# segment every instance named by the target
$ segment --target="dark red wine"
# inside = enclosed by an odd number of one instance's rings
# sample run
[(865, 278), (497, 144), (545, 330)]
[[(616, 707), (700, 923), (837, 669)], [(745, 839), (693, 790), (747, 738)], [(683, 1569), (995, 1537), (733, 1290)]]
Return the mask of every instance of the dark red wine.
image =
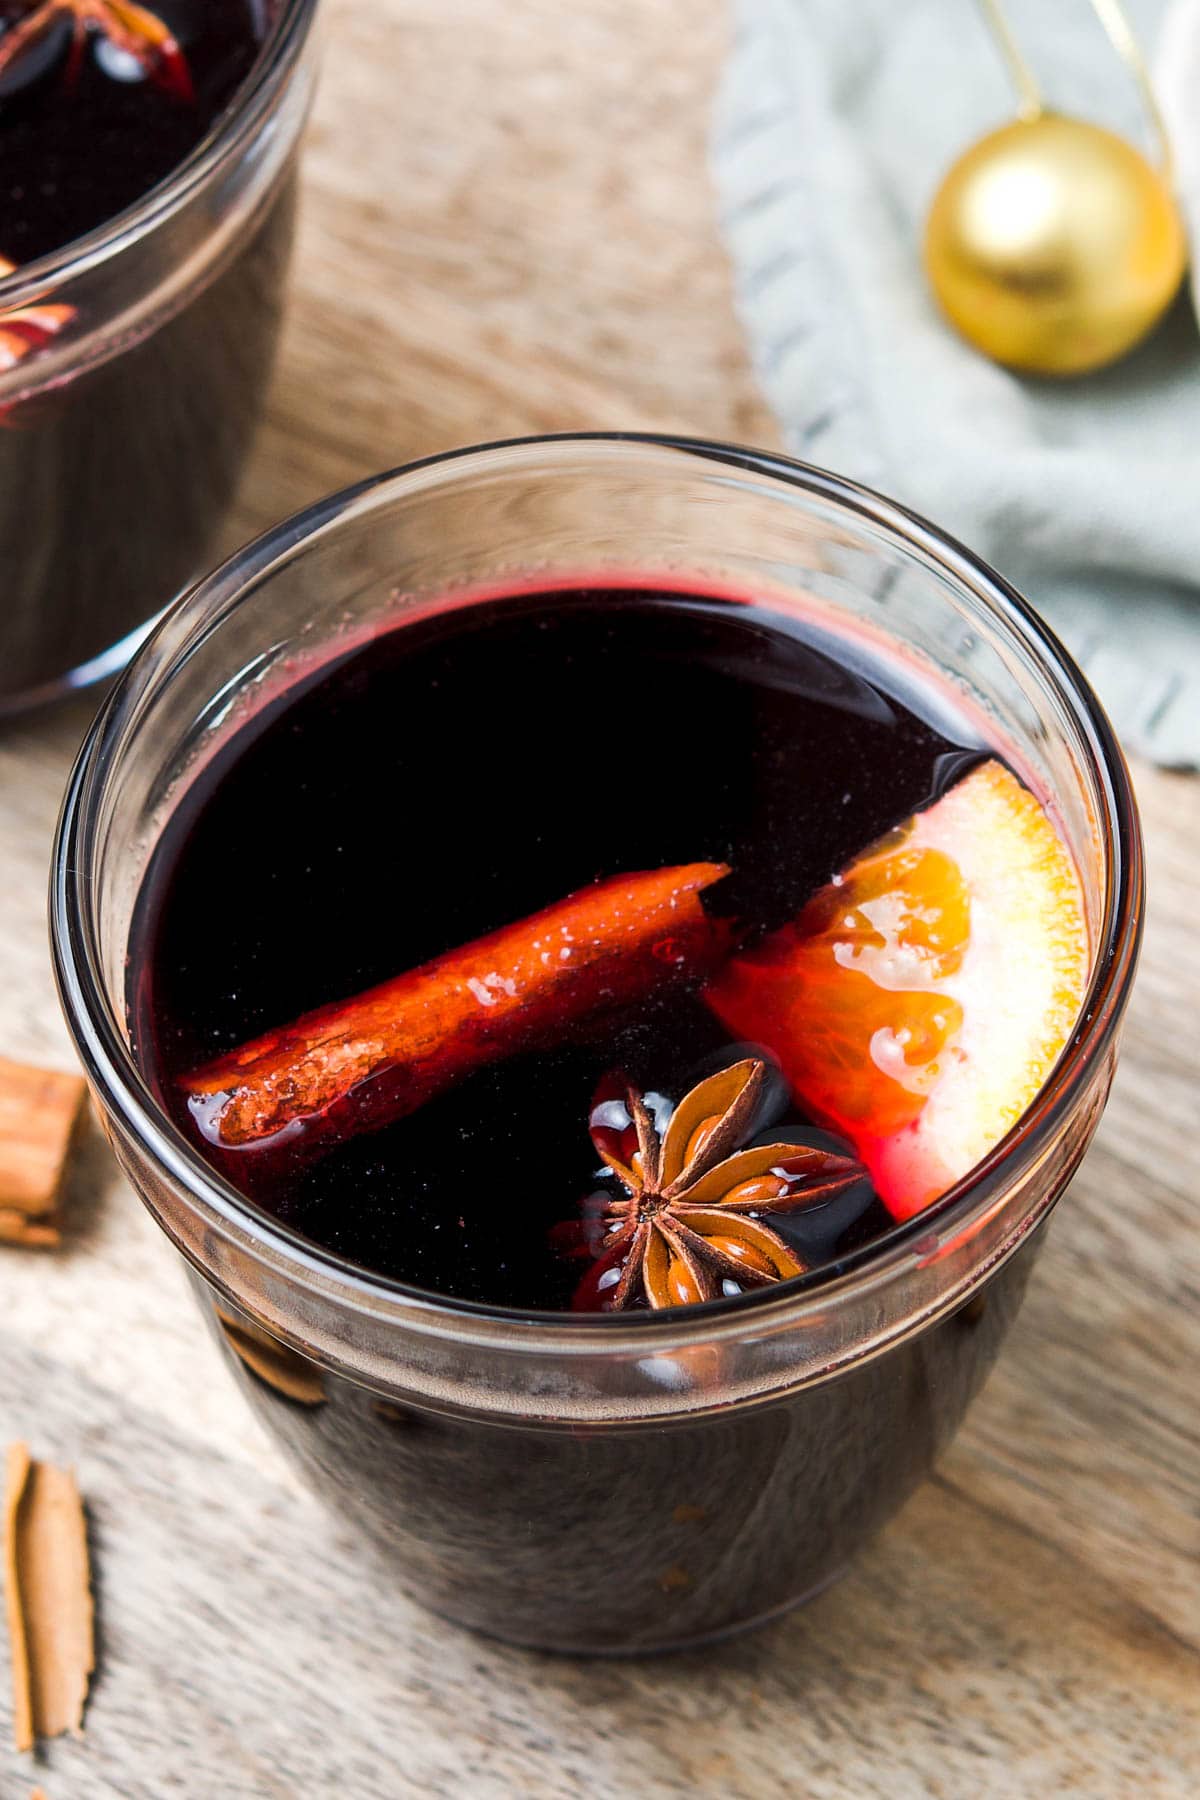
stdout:
[(343, 1530), (355, 1526), (375, 1541), (417, 1599), (461, 1622), (503, 1639), (575, 1653), (625, 1654), (687, 1646), (765, 1621), (824, 1588), (899, 1508), (952, 1438), (1014, 1319), (1043, 1237), (1040, 1230), (962, 1307), (845, 1372), (768, 1404), (725, 1407), (691, 1418), (569, 1427), (460, 1416), (432, 1405), (400, 1404), (315, 1367), (243, 1322), (194, 1274), (196, 1292), (247, 1400)]
[[(138, 241), (132, 273), (120, 252), (91, 279), (48, 289), (35, 307), (0, 309), (0, 565), (4, 570), (4, 605), (0, 612), (0, 713), (108, 672), (132, 632), (159, 611), (209, 558), (258, 420), (277, 342), (294, 210), (294, 177), (290, 163), (217, 257), (204, 258), (195, 249), (199, 218), (190, 222), (185, 249), (201, 274), (181, 288), (173, 262), (182, 252), (170, 225)], [(125, 211), (179, 168), (245, 93), (278, 10), (272, 0), (162, 0), (152, 8), (114, 10), (103, 0), (64, 0), (48, 7), (0, 2), (0, 276), (79, 239)], [(117, 299), (147, 301), (134, 327), (96, 342)], [(42, 375), (52, 349), (57, 367)], [(73, 364), (72, 345), (87, 345)]]
[(150, 335), (50, 392), (34, 391), (0, 420), (0, 563), (6, 572), (5, 606), (0, 613), (0, 704), (53, 690), (63, 677), (100, 657), (161, 608), (203, 567), (230, 499), (260, 415), (282, 317), (283, 287), (294, 222), (294, 181), (289, 176), (244, 246), (215, 280)]
[[(199, 1064), (309, 1010), (360, 992), (616, 873), (706, 860), (732, 869), (703, 899), (714, 920), (735, 919), (743, 937), (776, 929), (864, 845), (942, 792), (979, 753), (891, 668), (854, 659), (795, 618), (701, 595), (665, 601), (651, 592), (578, 592), (529, 595), (435, 615), (362, 647), (261, 714), (212, 765), (168, 827), (144, 889), (134, 955), (137, 1052), (178, 1121), (208, 1151), (177, 1083)], [(605, 1192), (588, 1126), (593, 1094), (607, 1070), (621, 1070), (645, 1092), (677, 1101), (706, 1075), (745, 1056), (686, 980), (574, 1024), (557, 1041), (490, 1062), (391, 1123), (311, 1152), (305, 1142), (217, 1157), (222, 1167), (282, 1219), (350, 1261), (445, 1296), (524, 1309), (569, 1309), (583, 1272), (554, 1227), (578, 1217), (586, 1196)], [(832, 1197), (770, 1221), (806, 1268), (834, 1263), (891, 1223), (862, 1170)], [(795, 1141), (853, 1155), (849, 1146), (813, 1127), (778, 1085), (764, 1100), (751, 1142)], [(726, 1276), (716, 1297), (736, 1297), (741, 1284)]]
[(229, 102), (254, 65), (274, 8), (265, 0), (150, 0), (146, 31), (130, 30), (127, 15), (99, 0), (0, 0), (0, 248), (0, 255), (20, 266), (70, 243), (126, 210), (166, 177), (191, 153)]
[[(325, 1003), (337, 1003), (623, 871), (710, 862), (733, 870), (700, 893), (701, 921), (748, 936), (774, 930), (877, 835), (948, 788), (979, 755), (966, 727), (896, 665), (780, 612), (699, 593), (668, 598), (650, 589), (525, 594), (430, 614), (354, 649), (264, 706), (205, 769), (167, 825), (145, 880), (130, 947), (130, 1012), (137, 1056), (157, 1092), (192, 1141), (261, 1204), (342, 1258), (438, 1295), (543, 1313), (573, 1304), (582, 1263), (562, 1254), (560, 1224), (585, 1217), (600, 1163), (587, 1126), (598, 1082), (618, 1063), (645, 1089), (674, 1100), (709, 1071), (744, 1059), (686, 977), (543, 1044), (483, 1064), (381, 1129), (236, 1153), (205, 1138), (184, 1092), (198, 1066)], [(425, 1602), (498, 1636), (575, 1652), (661, 1649), (758, 1622), (822, 1587), (900, 1504), (956, 1428), (1012, 1320), (1036, 1247), (1034, 1237), (965, 1305), (834, 1379), (818, 1380), (761, 1405), (718, 1405), (689, 1416), (573, 1424), (555, 1419), (552, 1383), (542, 1418), (443, 1407), (398, 1355), (389, 1398), (305, 1360), (195, 1281), (246, 1395), (338, 1517), (370, 1533)], [(865, 1179), (851, 1180), (826, 1202), (770, 1218), (808, 1267), (832, 1273), (848, 1255), (860, 1260), (891, 1219)], [(774, 1091), (768, 1134), (833, 1143)], [(752, 1308), (755, 1297), (721, 1289), (715, 1306)], [(530, 944), (549, 955), (545, 925), (533, 922)], [(709, 1313), (692, 1314), (701, 1356)]]

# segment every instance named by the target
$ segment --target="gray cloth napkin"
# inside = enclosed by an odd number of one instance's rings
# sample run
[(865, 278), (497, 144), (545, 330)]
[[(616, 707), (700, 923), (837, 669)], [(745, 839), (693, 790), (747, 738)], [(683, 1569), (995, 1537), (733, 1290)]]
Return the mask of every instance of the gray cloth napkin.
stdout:
[[(1003, 66), (971, 0), (737, 0), (737, 33), (718, 104), (713, 157), (722, 213), (758, 373), (795, 453), (888, 492), (951, 531), (990, 561), (1038, 605), (1087, 670), (1127, 745), (1170, 765), (1200, 764), (1200, 334), (1186, 293), (1149, 343), (1112, 369), (1067, 385), (1024, 378), (999, 369), (962, 343), (941, 319), (926, 288), (919, 259), (923, 219), (936, 185), (960, 149), (1016, 111)], [(1134, 89), (1085, 0), (1010, 0), (1014, 25), (1052, 104), (1148, 142)], [(1126, 0), (1143, 45), (1152, 52), (1165, 8), (1162, 0)]]

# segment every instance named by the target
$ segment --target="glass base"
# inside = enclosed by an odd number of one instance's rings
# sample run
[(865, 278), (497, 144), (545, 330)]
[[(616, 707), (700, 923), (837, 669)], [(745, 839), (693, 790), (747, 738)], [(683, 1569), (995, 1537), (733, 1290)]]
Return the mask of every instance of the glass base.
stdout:
[(0, 695), (0, 720), (33, 711), (67, 699), (112, 678), (122, 670), (162, 617), (161, 611), (134, 629), (101, 653), (47, 683), (9, 695)]

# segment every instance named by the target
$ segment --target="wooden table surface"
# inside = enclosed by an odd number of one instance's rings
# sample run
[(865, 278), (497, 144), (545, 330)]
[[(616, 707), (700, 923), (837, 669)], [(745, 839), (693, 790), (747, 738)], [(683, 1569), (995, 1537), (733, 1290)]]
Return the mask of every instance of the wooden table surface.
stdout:
[[(839, 1585), (800, 1614), (726, 1648), (648, 1664), (553, 1660), (477, 1641), (395, 1597), (369, 1555), (297, 1490), (240, 1402), (194, 1314), (179, 1268), (93, 1136), (72, 1177), (69, 1242), (57, 1257), (2, 1253), (0, 1430), (77, 1467), (91, 1510), (103, 1646), (84, 1743), (56, 1742), (36, 1765), (0, 1747), (0, 1797), (24, 1799), (38, 1781), (50, 1800), (445, 1795), (803, 1795), (826, 1800), (939, 1796), (1181, 1796), (1200, 1792), (1200, 1528), (1197, 1521), (1200, 1268), (1196, 1224), (1200, 1042), (1200, 781), (1138, 768), (1152, 867), (1150, 928), (1122, 1071), (1095, 1148), (1057, 1218), (1009, 1349), (940, 1471)], [(573, 426), (667, 426), (770, 444), (775, 435), (746, 367), (703, 163), (707, 109), (726, 34), (721, 0), (327, 0), (327, 70), (310, 141), (295, 297), (269, 418), (244, 494), (234, 539), (354, 476), (455, 442)], [(51, 989), (42, 912), (47, 852), (58, 796), (88, 709), (78, 706), (0, 734), (0, 1050), (62, 1064), (70, 1056)]]

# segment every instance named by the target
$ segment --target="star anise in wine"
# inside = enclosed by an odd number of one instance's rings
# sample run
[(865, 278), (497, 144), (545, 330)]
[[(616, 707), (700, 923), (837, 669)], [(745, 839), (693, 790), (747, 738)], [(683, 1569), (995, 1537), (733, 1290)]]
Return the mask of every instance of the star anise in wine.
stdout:
[[(73, 28), (66, 72), (68, 85), (77, 79), (90, 33), (100, 34), (117, 50), (134, 59), (150, 80), (179, 100), (190, 104), (195, 96), (189, 68), (177, 39), (157, 13), (130, 0), (24, 0), (0, 38), (0, 79), (26, 55), (42, 43), (61, 18), (69, 19)], [(0, 8), (0, 18), (13, 14), (12, 4)]]
[(829, 1200), (865, 1175), (856, 1160), (815, 1146), (779, 1141), (739, 1148), (754, 1132), (769, 1073), (763, 1061), (750, 1057), (703, 1080), (671, 1111), (659, 1096), (645, 1096), (622, 1075), (607, 1076), (595, 1095), (589, 1121), (593, 1144), (624, 1190), (623, 1197), (602, 1201), (589, 1221), (574, 1227), (574, 1238), (598, 1259), (577, 1290), (575, 1305), (580, 1310), (622, 1310), (643, 1301), (654, 1309), (703, 1302), (727, 1292), (771, 1284), (804, 1273), (804, 1263), (762, 1217)]

